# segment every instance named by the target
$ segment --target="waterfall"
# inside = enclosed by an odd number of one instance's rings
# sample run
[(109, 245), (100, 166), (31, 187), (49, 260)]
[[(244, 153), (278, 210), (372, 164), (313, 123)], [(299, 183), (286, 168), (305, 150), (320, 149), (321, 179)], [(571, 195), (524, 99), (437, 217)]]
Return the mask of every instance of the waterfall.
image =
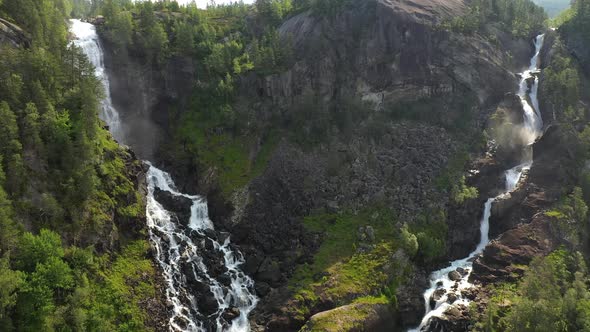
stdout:
[[(524, 171), (528, 170), (532, 165), (532, 154), (524, 154), (528, 158), (523, 163), (505, 171), (505, 190), (499, 195), (488, 199), (484, 205), (484, 211), (480, 226), (480, 241), (476, 248), (468, 257), (451, 262), (449, 266), (440, 270), (432, 272), (430, 276), (430, 286), (423, 294), (425, 302), (425, 314), (418, 328), (408, 330), (410, 332), (425, 331), (431, 318), (440, 316), (450, 307), (460, 304), (468, 305), (470, 301), (461, 292), (474, 286), (468, 280), (472, 272), (473, 260), (482, 253), (489, 242), (489, 220), (491, 213), (491, 207), (495, 200), (509, 193), (515, 189)], [(518, 95), (521, 101), (523, 112), (524, 126), (521, 133), (531, 145), (541, 134), (543, 124), (537, 96), (539, 80), (538, 76), (539, 70), (538, 62), (544, 39), (544, 33), (535, 38), (535, 53), (531, 59), (529, 68), (520, 74), (520, 79)], [(460, 280), (452, 281), (448, 274), (454, 271), (459, 274)], [(434, 294), (439, 295), (432, 308), (430, 302), (431, 298)], [(450, 297), (457, 298), (452, 304), (448, 303)], [(528, 87), (532, 79), (532, 87)], [(457, 273), (453, 279), (457, 280)]]
[[(147, 174), (148, 190), (146, 212), (149, 235), (155, 257), (161, 268), (166, 286), (166, 295), (168, 304), (171, 309), (169, 323), (169, 331), (218, 331), (241, 332), (250, 330), (248, 315), (256, 306), (258, 299), (254, 294), (254, 282), (239, 268), (244, 262), (243, 255), (232, 247), (229, 236), (222, 236), (214, 231), (214, 226), (208, 216), (207, 203), (203, 197), (181, 193), (176, 187), (170, 175), (145, 161), (149, 168)], [(108, 77), (104, 65), (104, 55), (95, 27), (91, 24), (71, 19), (71, 32), (75, 37), (73, 44), (81, 48), (96, 69), (96, 75), (104, 86), (104, 95), (99, 116), (108, 126), (113, 136), (121, 143), (125, 143), (124, 127), (117, 111), (112, 104)], [(183, 199), (191, 202), (189, 220), (180, 220), (177, 215), (167, 210), (156, 198), (158, 190), (166, 192), (174, 199)], [(207, 309), (213, 313), (201, 313), (197, 293), (209, 293), (209, 298), (214, 299), (214, 304), (206, 303)], [(223, 266), (217, 266), (214, 262), (222, 262)]]
[(101, 108), (98, 116), (109, 126), (109, 130), (115, 139), (120, 142), (124, 142), (124, 133), (118, 113), (112, 104), (109, 81), (105, 69), (103, 51), (94, 26), (88, 23), (82, 22), (79, 20), (71, 20), (71, 32), (77, 37), (72, 43), (80, 48), (88, 58), (95, 68), (95, 74), (102, 84), (104, 89), (104, 97), (101, 102)]

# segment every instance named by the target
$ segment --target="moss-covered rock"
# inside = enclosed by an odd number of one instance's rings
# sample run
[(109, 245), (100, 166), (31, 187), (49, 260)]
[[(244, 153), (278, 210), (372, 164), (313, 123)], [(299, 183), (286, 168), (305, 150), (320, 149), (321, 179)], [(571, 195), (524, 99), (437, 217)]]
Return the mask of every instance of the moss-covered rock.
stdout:
[(311, 317), (309, 321), (302, 327), (301, 332), (354, 332), (369, 331), (373, 332), (386, 331), (396, 331), (395, 313), (391, 306), (388, 304), (386, 299), (378, 298), (364, 302), (354, 303), (319, 313)]

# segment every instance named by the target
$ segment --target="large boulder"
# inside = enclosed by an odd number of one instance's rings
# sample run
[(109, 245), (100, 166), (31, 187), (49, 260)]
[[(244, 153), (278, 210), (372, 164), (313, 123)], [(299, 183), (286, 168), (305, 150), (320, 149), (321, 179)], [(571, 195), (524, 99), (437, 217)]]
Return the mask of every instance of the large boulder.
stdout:
[(492, 213), (490, 219), (490, 237), (493, 238), (514, 227), (521, 223), (530, 222), (534, 214), (543, 209), (547, 208), (558, 200), (564, 192), (569, 192), (577, 180), (577, 172), (579, 164), (580, 144), (576, 134), (571, 128), (559, 125), (549, 125), (542, 136), (533, 144), (533, 164), (529, 172), (523, 175), (527, 180), (510, 194), (496, 200), (492, 207)]
[(7, 45), (13, 47), (22, 47), (27, 48), (31, 46), (31, 37), (23, 30), (18, 26), (4, 19), (0, 18), (0, 53), (2, 45)]
[(471, 320), (469, 314), (469, 309), (464, 305), (460, 305), (456, 306), (453, 306), (448, 309), (439, 317), (436, 316), (431, 318), (426, 326), (421, 330), (424, 331), (456, 332), (464, 332), (470, 330)]
[(531, 223), (520, 225), (516, 228), (503, 233), (498, 239), (491, 242), (485, 249), (482, 256), (478, 257), (473, 264), (473, 272), (470, 277), (471, 280), (478, 280), (487, 283), (491, 282), (510, 281), (516, 281), (524, 272), (523, 266), (528, 265), (533, 258), (544, 256), (548, 254), (559, 246), (561, 242), (555, 237), (555, 232), (552, 228), (552, 220), (541, 213), (535, 216)]
[(319, 331), (328, 332), (389, 332), (399, 330), (396, 326), (396, 316), (390, 304), (379, 304), (357, 303), (340, 307), (327, 311), (316, 314), (310, 318), (300, 331), (305, 332)]
[(184, 224), (185, 226), (189, 224), (190, 220), (191, 212), (192, 200), (186, 197), (174, 194), (168, 191), (162, 190), (156, 187), (154, 191), (154, 196), (157, 201), (168, 211), (174, 213), (180, 222)]

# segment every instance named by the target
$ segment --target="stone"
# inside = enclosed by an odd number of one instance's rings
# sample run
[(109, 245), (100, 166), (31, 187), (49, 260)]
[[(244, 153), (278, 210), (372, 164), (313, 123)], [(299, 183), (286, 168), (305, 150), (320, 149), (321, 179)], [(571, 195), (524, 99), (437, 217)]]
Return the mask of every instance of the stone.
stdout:
[(452, 304), (457, 300), (458, 296), (455, 293), (451, 293), (447, 295), (447, 303)]
[(452, 271), (448, 273), (448, 278), (452, 281), (457, 281), (462, 279), (462, 275), (458, 272), (455, 270)]
[(430, 297), (429, 302), (431, 309), (433, 309), (436, 307), (436, 303), (446, 294), (446, 289), (442, 288), (437, 288)]
[(262, 282), (256, 282), (254, 286), (257, 294), (261, 297), (264, 297), (270, 292), (271, 288), (269, 284), (261, 281)]
[(154, 193), (154, 197), (166, 210), (175, 214), (180, 222), (186, 226), (190, 221), (192, 201), (189, 199), (183, 196), (174, 195), (173, 193), (159, 189), (160, 188), (155, 188)]
[(281, 280), (282, 276), (278, 263), (270, 258), (271, 257), (266, 257), (260, 266), (256, 274), (257, 279), (268, 283), (271, 285), (278, 285), (278, 282)]
[(234, 307), (230, 307), (230, 308), (224, 311), (222, 315), (223, 318), (228, 322), (236, 318), (240, 315), (240, 311), (238, 308)]
[(375, 242), (375, 231), (373, 227), (371, 226), (366, 226), (365, 230), (366, 238), (367, 236), (367, 241), (371, 242)]

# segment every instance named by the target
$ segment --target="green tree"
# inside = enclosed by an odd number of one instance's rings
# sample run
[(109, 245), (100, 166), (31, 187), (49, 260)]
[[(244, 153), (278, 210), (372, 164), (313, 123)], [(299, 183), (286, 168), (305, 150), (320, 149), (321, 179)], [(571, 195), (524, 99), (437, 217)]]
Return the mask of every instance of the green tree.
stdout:
[(25, 148), (38, 151), (42, 150), (42, 142), (40, 136), (40, 132), (39, 125), (40, 117), (36, 105), (33, 103), (28, 103), (24, 111), (21, 128), (21, 141)]
[(14, 328), (11, 319), (11, 311), (16, 305), (17, 301), (18, 291), (24, 286), (24, 275), (18, 271), (14, 271), (10, 269), (9, 260), (5, 257), (0, 258), (0, 326), (7, 330)]
[(113, 17), (109, 22), (107, 26), (109, 29), (110, 38), (115, 44), (119, 49), (124, 49), (131, 45), (132, 41), (133, 31), (133, 23), (131, 13), (127, 11), (123, 12), (116, 13)]
[(20, 242), (19, 249), (16, 257), (17, 265), (24, 271), (32, 272), (36, 269), (37, 265), (46, 263), (50, 258), (55, 257), (60, 259), (64, 256), (64, 252), (60, 236), (54, 232), (46, 229), (42, 229), (38, 236), (28, 232), (23, 235)]

